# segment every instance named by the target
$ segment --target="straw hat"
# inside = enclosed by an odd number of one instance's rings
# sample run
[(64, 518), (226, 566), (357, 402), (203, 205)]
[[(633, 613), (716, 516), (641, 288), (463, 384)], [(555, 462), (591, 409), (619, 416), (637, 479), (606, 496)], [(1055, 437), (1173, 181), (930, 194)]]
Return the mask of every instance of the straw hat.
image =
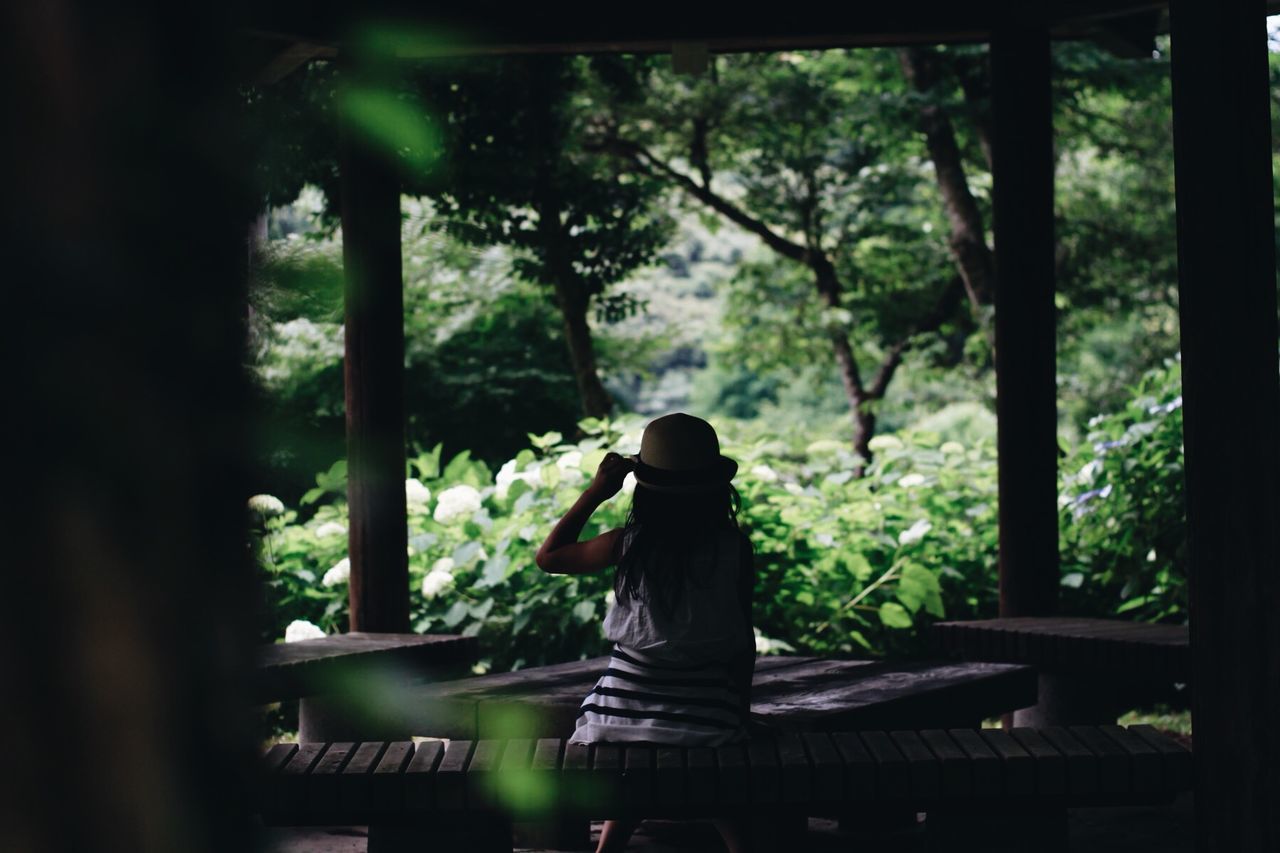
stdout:
[(647, 425), (643, 434), (635, 471), (637, 483), (651, 490), (669, 492), (689, 492), (715, 488), (729, 483), (737, 469), (737, 463), (720, 453), (718, 438), (713, 427), (705, 420), (682, 413), (675, 413), (655, 419)]

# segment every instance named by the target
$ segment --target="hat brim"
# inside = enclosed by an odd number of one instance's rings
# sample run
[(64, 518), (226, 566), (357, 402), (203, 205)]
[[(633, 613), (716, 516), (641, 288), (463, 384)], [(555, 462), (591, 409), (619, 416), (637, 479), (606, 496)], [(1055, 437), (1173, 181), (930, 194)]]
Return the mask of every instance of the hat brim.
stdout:
[(655, 468), (640, 461), (638, 455), (631, 458), (635, 463), (635, 475), (637, 484), (653, 491), (673, 493), (707, 491), (729, 484), (736, 473), (738, 466), (735, 461), (725, 456), (720, 456), (715, 464), (707, 468), (688, 470), (675, 470)]

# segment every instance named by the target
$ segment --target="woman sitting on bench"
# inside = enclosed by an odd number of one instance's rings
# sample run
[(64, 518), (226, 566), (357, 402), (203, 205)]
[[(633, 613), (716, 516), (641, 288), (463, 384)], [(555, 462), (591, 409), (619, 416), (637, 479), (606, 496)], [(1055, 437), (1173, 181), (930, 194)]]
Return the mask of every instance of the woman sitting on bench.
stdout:
[[(720, 453), (716, 432), (705, 420), (678, 413), (656, 419), (645, 428), (638, 457), (606, 456), (589, 486), (551, 532), (536, 554), (539, 567), (550, 573), (585, 574), (615, 566), (615, 600), (604, 621), (605, 637), (615, 644), (608, 667), (582, 703), (572, 743), (612, 742), (714, 747), (746, 738), (755, 650), (750, 606), (754, 579), (751, 543), (735, 521), (740, 499), (730, 482), (738, 465)], [(635, 473), (636, 487), (626, 525), (579, 543), (577, 538), (596, 507), (618, 493), (629, 472)], [(596, 853), (624, 849), (639, 820), (606, 821)], [(715, 822), (732, 853), (748, 849), (748, 835), (736, 821)]]

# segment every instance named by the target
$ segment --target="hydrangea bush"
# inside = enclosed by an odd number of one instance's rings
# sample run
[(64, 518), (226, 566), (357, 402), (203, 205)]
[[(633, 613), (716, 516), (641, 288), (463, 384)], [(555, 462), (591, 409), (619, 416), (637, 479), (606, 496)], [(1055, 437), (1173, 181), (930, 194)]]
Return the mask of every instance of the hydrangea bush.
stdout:
[[(922, 431), (875, 437), (866, 476), (854, 477), (857, 459), (842, 441), (809, 441), (762, 432), (747, 421), (717, 422), (724, 451), (741, 464), (735, 481), (744, 503), (739, 517), (754, 544), (758, 578), (754, 610), (760, 651), (832, 654), (920, 654), (926, 652), (925, 629), (931, 620), (988, 617), (997, 611), (996, 459), (985, 440), (965, 445)], [(531, 446), (493, 472), (464, 452), (442, 465), (439, 447), (412, 457), (406, 487), (413, 629), (477, 635), (483, 650), (482, 669), (520, 667), (604, 653), (600, 626), (611, 595), (611, 576), (551, 576), (535, 568), (533, 554), (547, 532), (578, 495), (607, 451), (636, 453), (643, 424), (639, 419), (582, 421), (583, 440), (567, 443), (559, 433), (531, 437)], [(1075, 613), (1180, 621), (1186, 614), (1186, 534), (1183, 504), (1180, 373), (1175, 361), (1146, 377), (1125, 410), (1093, 419), (1089, 441), (1062, 462), (1061, 510), (1063, 610)], [(344, 629), (347, 591), (345, 466), (340, 462), (321, 475), (302, 501), (316, 508), (307, 516), (266, 495), (250, 500), (260, 535), (255, 542), (267, 581), (268, 640)], [(623, 523), (635, 483), (629, 477), (623, 492), (600, 508), (583, 531), (586, 537)]]
[[(748, 425), (719, 423), (725, 452), (741, 463), (736, 482), (744, 500), (740, 518), (756, 547), (758, 648), (764, 652), (880, 653), (920, 645), (922, 624), (945, 615), (971, 615), (994, 603), (995, 475), (993, 451), (985, 445), (967, 447), (927, 434), (878, 437), (867, 477), (853, 477), (857, 459), (841, 441), (795, 443), (772, 435), (752, 435)], [(532, 665), (604, 652), (600, 626), (611, 595), (611, 576), (551, 576), (537, 569), (532, 556), (550, 528), (576, 498), (607, 451), (637, 452), (643, 420), (582, 421), (583, 439), (572, 444), (556, 433), (531, 437), (531, 446), (493, 472), (464, 452), (442, 465), (439, 448), (412, 457), (406, 487), (413, 628), (423, 632), (456, 632), (480, 637), (486, 669)], [(341, 463), (320, 475), (304, 501), (317, 507), (305, 520), (297, 507), (269, 516), (259, 514), (258, 552), (267, 580), (270, 639), (281, 638), (288, 623), (301, 619), (326, 632), (344, 629), (347, 588), (345, 470)], [(624, 522), (634, 484), (630, 477), (621, 493), (599, 509), (583, 533), (587, 537)]]

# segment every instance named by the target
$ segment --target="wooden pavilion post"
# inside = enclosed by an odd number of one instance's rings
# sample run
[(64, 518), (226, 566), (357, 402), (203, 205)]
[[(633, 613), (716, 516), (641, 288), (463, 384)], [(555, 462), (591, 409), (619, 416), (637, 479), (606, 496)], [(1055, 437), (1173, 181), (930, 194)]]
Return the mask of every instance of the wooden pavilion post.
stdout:
[(1191, 576), (1191, 635), (1198, 850), (1248, 853), (1280, 850), (1280, 617), (1280, 383), (1277, 372), (1277, 308), (1268, 70), (1264, 2), (1173, 0), (1171, 7), (1173, 96), (1184, 405), (1184, 435)]
[(409, 626), (405, 476), (405, 443), (403, 293), (400, 233), (400, 183), (393, 155), (349, 128), (342, 140), (341, 176), (343, 249), (345, 278), (345, 395), (348, 444), (349, 559), (349, 626), (351, 631), (408, 632)]
[(990, 49), (993, 105), (993, 218), (996, 252), (995, 332), (998, 430), (999, 546), (1000, 616), (1050, 615), (1056, 608), (1058, 585), (1056, 361), (1053, 251), (1053, 155), (1050, 80), (1050, 42), (1046, 27), (999, 29), (993, 35)]

